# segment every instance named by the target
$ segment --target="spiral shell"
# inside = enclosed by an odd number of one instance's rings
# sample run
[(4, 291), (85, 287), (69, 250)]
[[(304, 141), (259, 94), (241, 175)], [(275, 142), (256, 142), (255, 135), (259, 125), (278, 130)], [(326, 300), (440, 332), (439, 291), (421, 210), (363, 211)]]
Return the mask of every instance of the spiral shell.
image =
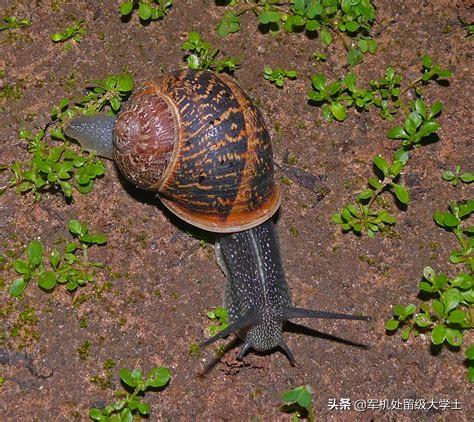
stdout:
[(271, 143), (269, 134), (258, 111), (241, 88), (229, 78), (206, 71), (185, 70), (172, 73), (155, 82), (150, 82), (134, 94), (117, 118), (114, 129), (115, 160), (123, 173), (135, 186), (158, 192), (164, 205), (182, 219), (198, 227), (215, 232), (233, 232), (252, 228), (271, 217), (280, 205), (280, 191), (273, 178), (274, 172)]

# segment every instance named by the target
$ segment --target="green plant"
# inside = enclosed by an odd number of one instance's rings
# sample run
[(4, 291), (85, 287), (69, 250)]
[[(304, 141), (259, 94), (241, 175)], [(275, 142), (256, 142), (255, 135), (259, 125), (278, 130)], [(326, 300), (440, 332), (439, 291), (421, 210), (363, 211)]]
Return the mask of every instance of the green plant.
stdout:
[[(130, 96), (134, 86), (134, 82), (132, 77), (128, 72), (115, 75), (108, 75), (105, 79), (93, 81), (89, 87), (86, 94), (79, 100), (72, 103), (67, 99), (62, 99), (57, 106), (52, 109), (51, 116), (53, 122), (63, 123), (72, 117), (77, 114), (87, 114), (101, 112), (106, 106), (110, 106), (113, 113), (117, 113), (120, 109), (122, 102)], [(64, 133), (57, 131), (53, 131), (53, 136), (64, 140)]]
[(438, 225), (446, 230), (454, 233), (462, 249), (458, 249), (451, 252), (450, 257), (450, 261), (455, 264), (464, 263), (468, 266), (472, 273), (474, 270), (474, 240), (472, 236), (474, 235), (474, 226), (471, 225), (467, 227), (463, 227), (463, 220), (466, 220), (474, 211), (474, 200), (470, 199), (464, 203), (449, 203), (450, 212), (446, 212), (436, 211), (433, 216), (435, 221)]
[(474, 279), (471, 274), (459, 273), (455, 278), (449, 278), (443, 273), (436, 274), (432, 268), (428, 266), (423, 269), (424, 277), (419, 286), (421, 292), (430, 298), (427, 303), (421, 303), (418, 308), (413, 303), (406, 306), (400, 305), (395, 306), (394, 311), (395, 318), (388, 320), (385, 327), (389, 331), (395, 331), (402, 328), (402, 338), (405, 342), (411, 334), (418, 336), (420, 332), (431, 331), (431, 342), (435, 345), (446, 343), (454, 347), (460, 347), (463, 341), (463, 332), (474, 327), (473, 317), (474, 289)]
[(56, 43), (65, 41), (70, 40), (77, 42), (79, 42), (85, 34), (86, 30), (84, 26), (85, 21), (82, 19), (77, 21), (72, 25), (66, 28), (64, 31), (52, 34), (51, 36), (51, 40)]
[(461, 167), (458, 165), (456, 165), (454, 171), (447, 171), (443, 172), (442, 177), (445, 181), (447, 181), (451, 182), (452, 186), (454, 187), (461, 181), (464, 183), (468, 184), (473, 182), (474, 180), (474, 174), (470, 172), (461, 172)]
[(388, 131), (387, 137), (391, 139), (402, 139), (401, 147), (395, 152), (390, 163), (383, 157), (379, 155), (373, 158), (373, 162), (376, 176), (368, 179), (368, 187), (358, 194), (354, 203), (345, 205), (340, 213), (333, 214), (332, 219), (334, 223), (339, 224), (344, 231), (352, 231), (357, 234), (365, 233), (372, 238), (377, 232), (385, 230), (387, 225), (392, 225), (396, 223), (396, 217), (390, 213), (385, 204), (376, 208), (377, 202), (381, 194), (388, 191), (392, 193), (403, 208), (409, 204), (410, 199), (408, 191), (399, 181), (403, 170), (408, 163), (410, 150), (421, 145), (441, 127), (435, 119), (442, 110), (442, 103), (437, 102), (430, 108), (419, 98), (411, 104), (411, 112), (406, 119), (403, 126), (395, 127)]
[(146, 377), (143, 375), (142, 371), (137, 369), (131, 370), (123, 368), (119, 370), (120, 379), (132, 392), (125, 391), (117, 392), (116, 395), (124, 397), (113, 404), (105, 406), (103, 409), (94, 408), (90, 409), (89, 414), (91, 420), (103, 422), (126, 421), (128, 422), (133, 421), (135, 415), (142, 417), (147, 417), (150, 412), (150, 406), (140, 398), (151, 388), (163, 388), (169, 383), (171, 376), (170, 371), (164, 367), (156, 367), (149, 371)]
[(189, 31), (188, 38), (182, 45), (182, 49), (186, 52), (186, 61), (189, 68), (194, 69), (209, 69), (218, 72), (226, 72), (231, 73), (235, 71), (239, 60), (236, 58), (225, 58), (220, 60), (216, 60), (219, 50), (215, 48), (209, 43), (202, 40), (198, 32), (194, 31)]
[(419, 97), (412, 105), (412, 110), (406, 119), (403, 126), (398, 126), (393, 128), (386, 134), (389, 139), (402, 139), (402, 147), (405, 149), (410, 149), (413, 147), (421, 146), (423, 141), (436, 132), (441, 126), (435, 119), (441, 112), (444, 105), (440, 102), (435, 102), (430, 108)]
[[(371, 80), (368, 88), (361, 88), (357, 86), (357, 79), (355, 74), (351, 72), (338, 81), (328, 82), (324, 74), (318, 73), (311, 77), (312, 89), (308, 94), (310, 101), (321, 106), (322, 116), (329, 121), (335, 120), (342, 121), (346, 119), (348, 109), (354, 107), (359, 110), (369, 110), (371, 106), (379, 107), (381, 117), (388, 120), (392, 120), (400, 107), (407, 116), (409, 112), (402, 95), (415, 88), (418, 96), (422, 96), (417, 86), (439, 78), (447, 78), (452, 75), (451, 71), (442, 69), (438, 64), (433, 64), (433, 59), (426, 54), (422, 59), (422, 75), (402, 88), (403, 77), (397, 73), (392, 67), (387, 68), (383, 77), (378, 80)], [(416, 109), (418, 114), (426, 115), (426, 111)], [(436, 115), (436, 110), (432, 109), (432, 114)]]
[[(446, 344), (455, 348), (461, 347), (465, 332), (474, 328), (474, 279), (473, 274), (474, 257), (472, 252), (474, 244), (472, 237), (474, 230), (472, 226), (465, 228), (461, 227), (461, 220), (466, 219), (474, 212), (474, 199), (463, 203), (450, 204), (451, 212), (435, 212), (433, 216), (436, 223), (440, 226), (455, 233), (463, 249), (451, 252), (450, 261), (455, 264), (464, 263), (470, 271), (466, 272), (459, 271), (451, 277), (441, 272), (436, 272), (433, 268), (426, 266), (423, 271), (423, 278), (419, 285), (420, 295), (422, 302), (418, 304), (400, 305), (394, 306), (394, 317), (387, 321), (385, 327), (387, 331), (392, 333), (401, 330), (401, 336), (404, 341), (408, 340), (411, 334), (417, 336), (423, 332), (430, 332), (431, 343), (436, 346)], [(468, 367), (468, 378), (471, 380), (473, 370)], [(465, 355), (469, 357), (472, 353), (469, 348)]]
[(209, 332), (212, 337), (219, 332), (227, 328), (228, 326), (228, 319), (227, 310), (222, 307), (217, 307), (212, 310), (207, 312), (207, 317), (214, 322), (212, 325), (208, 327)]
[(119, 7), (119, 12), (121, 16), (129, 16), (134, 9), (138, 8), (138, 13), (140, 20), (145, 21), (162, 19), (167, 13), (169, 8), (173, 5), (173, 0), (128, 0), (121, 3)]
[(263, 74), (265, 79), (270, 80), (268, 81), (275, 83), (279, 87), (283, 87), (285, 82), (285, 78), (291, 79), (295, 79), (297, 76), (297, 72), (294, 70), (285, 70), (281, 68), (276, 68), (275, 70), (265, 65)]
[(51, 146), (44, 141), (44, 131), (40, 130), (34, 134), (26, 130), (20, 130), (19, 138), (28, 142), (28, 151), (32, 156), (31, 160), (26, 162), (16, 162), (9, 166), (1, 166), (0, 170), (10, 170), (13, 176), (6, 186), (1, 189), (0, 194), (10, 188), (15, 188), (16, 193), (21, 194), (32, 192), (36, 201), (40, 201), (44, 192), (61, 192), (67, 200), (73, 197), (73, 188), (83, 194), (89, 193), (94, 185), (94, 180), (103, 175), (105, 171), (104, 165), (92, 154), (82, 154), (78, 153), (64, 144), (59, 146)]
[[(73, 196), (73, 188), (83, 194), (89, 193), (94, 185), (94, 180), (103, 175), (105, 171), (103, 163), (92, 154), (86, 153), (79, 153), (70, 147), (64, 133), (63, 128), (70, 118), (78, 114), (85, 114), (103, 111), (106, 106), (110, 106), (112, 112), (118, 112), (123, 101), (130, 95), (133, 88), (133, 80), (130, 74), (109, 75), (103, 80), (94, 81), (86, 94), (79, 100), (73, 102), (68, 99), (62, 99), (57, 107), (52, 108), (51, 119), (44, 127), (35, 133), (24, 129), (19, 132), (19, 137), (28, 143), (28, 151), (32, 157), (29, 161), (21, 162), (16, 162), (10, 165), (0, 165), (0, 171), (8, 171), (13, 175), (5, 187), (0, 188), (0, 194), (12, 187), (19, 195), (30, 191), (34, 194), (35, 200), (40, 201), (44, 192), (61, 192), (67, 200), (71, 200)], [(47, 128), (51, 137), (64, 142), (60, 145), (52, 146), (45, 139)]]
[(0, 31), (5, 30), (13, 29), (17, 29), (23, 27), (27, 27), (31, 25), (31, 20), (27, 18), (21, 19), (19, 19), (13, 16), (7, 16), (3, 18), (3, 24), (0, 24)]
[(13, 269), (22, 276), (9, 286), (9, 294), (13, 297), (21, 297), (30, 281), (36, 281), (41, 289), (51, 292), (59, 284), (65, 284), (67, 291), (73, 291), (94, 279), (91, 273), (92, 268), (101, 266), (103, 264), (89, 261), (87, 253), (89, 247), (93, 245), (105, 245), (107, 238), (101, 233), (90, 234), (86, 224), (82, 224), (75, 220), (71, 220), (68, 225), (70, 232), (79, 242), (67, 241), (62, 253), (54, 247), (49, 254), (45, 254), (45, 248), (39, 240), (31, 240), (26, 249), (26, 259), (16, 259), (13, 263)]
[(300, 418), (307, 418), (311, 422), (315, 421), (314, 413), (312, 407), (312, 391), (311, 386), (307, 385), (298, 387), (286, 392), (282, 396), (283, 405), (280, 409), (284, 412), (293, 414), (293, 420), (296, 421)]
[[(354, 65), (363, 60), (363, 54), (368, 52), (374, 54), (377, 48), (377, 43), (368, 35), (375, 17), (375, 9), (370, 0), (292, 0), (288, 2), (283, 2), (279, 0), (235, 0), (226, 2), (228, 7), (216, 29), (221, 38), (240, 30), (240, 17), (247, 12), (253, 12), (257, 18), (262, 30), (273, 32), (283, 29), (288, 33), (303, 32), (310, 34), (318, 33), (322, 43), (327, 46), (333, 42), (334, 37), (339, 39), (348, 53), (348, 63)], [(356, 47), (350, 47), (349, 36), (351, 40), (356, 38)]]

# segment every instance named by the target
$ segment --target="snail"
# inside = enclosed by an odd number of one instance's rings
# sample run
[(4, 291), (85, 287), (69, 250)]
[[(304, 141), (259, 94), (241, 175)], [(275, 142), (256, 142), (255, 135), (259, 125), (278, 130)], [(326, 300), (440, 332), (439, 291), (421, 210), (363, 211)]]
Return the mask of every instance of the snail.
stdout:
[(294, 357), (282, 337), (283, 322), (293, 318), (329, 318), (363, 320), (367, 317), (294, 308), (284, 273), (276, 230), (271, 218), (280, 205), (280, 190), (274, 182), (272, 148), (269, 134), (258, 111), (241, 88), (228, 77), (207, 71), (196, 71), (188, 69), (171, 73), (145, 85), (134, 93), (116, 117), (101, 114), (75, 117), (65, 130), (66, 135), (77, 140), (85, 148), (105, 157), (113, 159), (126, 178), (137, 187), (156, 192), (165, 206), (176, 215), (190, 224), (218, 234), (215, 246), (216, 260), (227, 277), (226, 305), (230, 326), (200, 345), (207, 346), (233, 332), (238, 332), (244, 339), (244, 345), (238, 356), (240, 360), (250, 348), (260, 351), (271, 350), (279, 346), (294, 365)]

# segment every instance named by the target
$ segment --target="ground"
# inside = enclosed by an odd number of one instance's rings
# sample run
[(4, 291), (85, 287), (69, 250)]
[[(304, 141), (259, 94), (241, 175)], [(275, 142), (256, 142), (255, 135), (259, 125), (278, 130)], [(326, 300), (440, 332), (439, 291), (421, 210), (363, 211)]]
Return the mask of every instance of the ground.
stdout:
[[(214, 259), (211, 245), (202, 246), (185, 232), (190, 228), (171, 216), (152, 194), (136, 190), (125, 182), (111, 162), (106, 162), (107, 172), (89, 195), (76, 195), (70, 205), (60, 195), (46, 194), (41, 202), (34, 202), (31, 195), (18, 196), (11, 190), (0, 197), (1, 256), (17, 257), (31, 238), (39, 238), (46, 246), (67, 235), (64, 227), (71, 218), (89, 222), (90, 227), (109, 236), (107, 246), (91, 250), (92, 257), (107, 264), (108, 268), (97, 272), (96, 281), (69, 295), (61, 286), (48, 295), (32, 283), (21, 300), (11, 299), (6, 289), (16, 275), (9, 265), (1, 267), (2, 339), (0, 346), (0, 375), (6, 380), (0, 388), (0, 411), (5, 421), (88, 420), (88, 409), (113, 400), (113, 389), (120, 389), (118, 367), (149, 369), (162, 364), (172, 371), (171, 383), (162, 391), (149, 392), (146, 397), (151, 406), (150, 420), (228, 420), (273, 419), (284, 417), (279, 408), (281, 393), (305, 383), (312, 387), (316, 417), (325, 420), (374, 419), (468, 420), (472, 411), (472, 388), (466, 383), (463, 353), (445, 349), (431, 354), (428, 339), (418, 338), (403, 344), (399, 336), (388, 336), (384, 327), (394, 304), (415, 302), (423, 267), (427, 264), (444, 271), (454, 271), (447, 259), (457, 240), (432, 223), (432, 214), (454, 200), (467, 199), (473, 192), (468, 185), (451, 186), (440, 178), (442, 171), (459, 164), (467, 170), (472, 164), (472, 43), (458, 17), (469, 19), (469, 2), (435, 1), (377, 1), (377, 23), (372, 27), (380, 50), (354, 69), (363, 82), (378, 77), (389, 64), (411, 79), (418, 75), (421, 55), (427, 53), (455, 73), (447, 87), (434, 83), (423, 89), (428, 102), (444, 102), (439, 141), (415, 151), (404, 179), (413, 200), (405, 212), (392, 207), (399, 219), (393, 236), (360, 237), (343, 233), (329, 218), (362, 189), (371, 169), (371, 158), (377, 154), (390, 155), (399, 144), (384, 137), (393, 124), (381, 119), (376, 112), (360, 113), (352, 111), (344, 122), (325, 123), (318, 108), (308, 104), (309, 76), (320, 71), (333, 80), (346, 74), (344, 47), (336, 41), (327, 49), (328, 61), (316, 63), (311, 53), (324, 50), (319, 40), (299, 34), (273, 36), (259, 32), (252, 14), (243, 15), (241, 32), (221, 40), (214, 30), (224, 10), (210, 1), (176, 1), (165, 20), (139, 25), (136, 14), (126, 23), (117, 16), (118, 1), (0, 1), (1, 14), (32, 18), (30, 28), (0, 32), (0, 68), (5, 70), (0, 87), (17, 84), (18, 95), (0, 98), (2, 137), (0, 156), (3, 164), (27, 158), (27, 152), (18, 137), (18, 129), (41, 127), (49, 120), (50, 110), (63, 98), (81, 94), (89, 81), (127, 69), (138, 84), (183, 66), (182, 43), (190, 30), (196, 30), (227, 55), (242, 58), (234, 77), (260, 107), (272, 137), (276, 162), (283, 163), (291, 153), (293, 165), (317, 177), (326, 194), (320, 196), (296, 183), (282, 184), (282, 204), (277, 223), (286, 274), (296, 306), (370, 315), (373, 321), (308, 321), (313, 329), (370, 346), (366, 350), (321, 338), (288, 333), (284, 336), (298, 363), (293, 368), (282, 353), (248, 354), (239, 366), (234, 359), (240, 347), (235, 345), (219, 360), (207, 349), (199, 357), (190, 352), (190, 346), (202, 340), (209, 322), (205, 311), (221, 304), (225, 280)], [(454, 399), (462, 403), (460, 410), (338, 412), (327, 407), (330, 399)], [(50, 41), (50, 35), (70, 25), (72, 16), (86, 20), (87, 34), (68, 51)], [(279, 89), (261, 77), (264, 65), (298, 69), (299, 77)], [(90, 377), (106, 375), (103, 366), (106, 359), (114, 360), (110, 388), (102, 389)], [(11, 334), (21, 311), (32, 307), (37, 318), (31, 317), (15, 338)], [(90, 345), (82, 360), (78, 351), (87, 341)], [(278, 182), (287, 175), (278, 168), (276, 176)]]

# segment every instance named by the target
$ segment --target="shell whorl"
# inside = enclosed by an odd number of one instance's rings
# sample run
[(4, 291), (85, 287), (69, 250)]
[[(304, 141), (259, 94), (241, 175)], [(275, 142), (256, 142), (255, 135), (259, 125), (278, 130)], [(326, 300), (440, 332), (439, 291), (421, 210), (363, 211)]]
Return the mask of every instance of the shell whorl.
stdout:
[(186, 221), (198, 227), (215, 232), (233, 232), (251, 228), (270, 218), (279, 207), (280, 193), (273, 179), (273, 162), (270, 138), (259, 112), (240, 87), (228, 78), (205, 71), (184, 70), (172, 73), (153, 83), (149, 83), (132, 97), (118, 119), (114, 130), (115, 156), (119, 166), (128, 179), (137, 186), (159, 192), (163, 203), (174, 213)]
[(158, 92), (154, 92), (153, 86), (148, 85), (146, 89), (142, 89), (132, 100), (128, 102), (118, 117), (114, 129), (115, 160), (122, 172), (134, 185), (147, 190), (158, 190), (160, 180), (170, 161), (178, 131), (177, 116), (172, 104)]

